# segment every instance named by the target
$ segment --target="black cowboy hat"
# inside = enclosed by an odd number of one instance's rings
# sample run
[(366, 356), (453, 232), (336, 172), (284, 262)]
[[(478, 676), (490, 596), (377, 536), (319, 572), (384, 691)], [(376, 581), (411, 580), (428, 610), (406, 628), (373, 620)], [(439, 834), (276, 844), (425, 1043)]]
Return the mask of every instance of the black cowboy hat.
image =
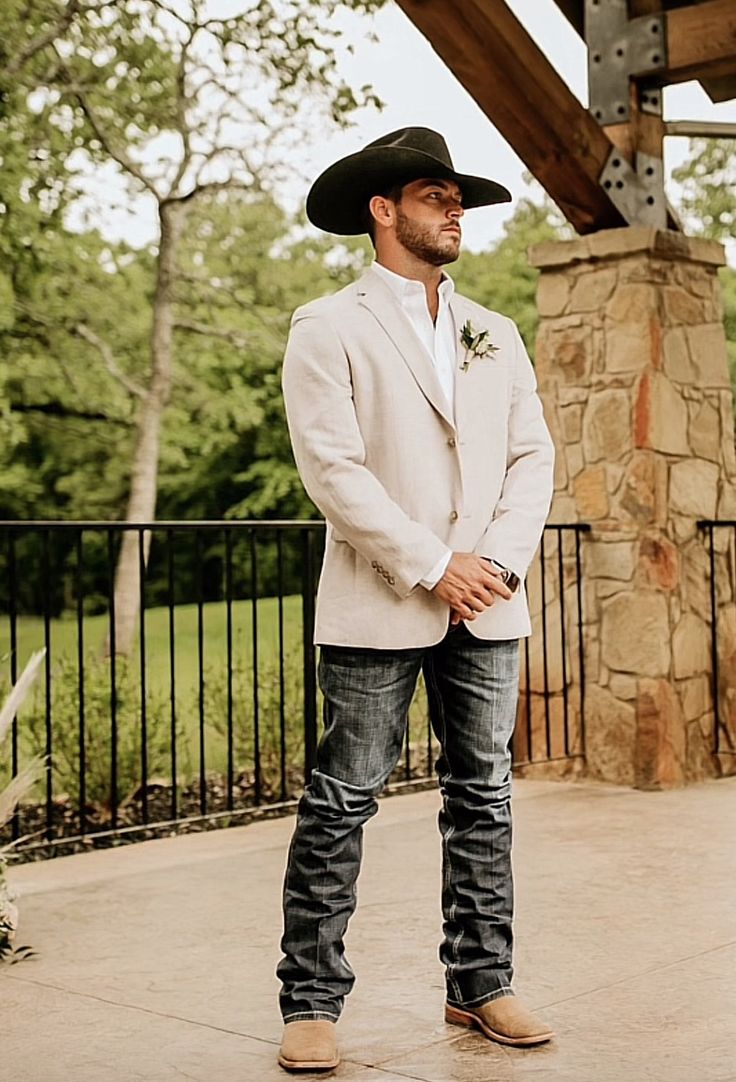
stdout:
[(306, 209), (309, 220), (322, 230), (341, 235), (356, 235), (366, 232), (366, 207), (370, 198), (394, 183), (405, 183), (422, 178), (448, 179), (457, 183), (462, 193), (462, 201), (464, 209), (510, 201), (512, 196), (505, 187), (489, 179), (456, 173), (445, 140), (439, 133), (423, 127), (409, 127), (384, 135), (359, 151), (340, 160), (323, 172), (313, 184), (307, 198)]

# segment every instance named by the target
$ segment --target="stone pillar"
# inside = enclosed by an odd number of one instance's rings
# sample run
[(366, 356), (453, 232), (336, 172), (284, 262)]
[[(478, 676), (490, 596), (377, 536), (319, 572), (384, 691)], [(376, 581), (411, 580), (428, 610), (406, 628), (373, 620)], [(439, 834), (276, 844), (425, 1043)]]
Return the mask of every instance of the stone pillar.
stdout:
[[(555, 500), (550, 521), (586, 521), (594, 528), (584, 546), (587, 770), (592, 777), (647, 788), (671, 787), (724, 771), (712, 753), (714, 724), (710, 689), (709, 572), (705, 540), (696, 527), (698, 518), (736, 518), (733, 407), (717, 270), (725, 261), (720, 244), (640, 226), (568, 241), (544, 243), (531, 250), (531, 263), (541, 271), (538, 295), (540, 326), (535, 356), (540, 389), (558, 453)], [(733, 610), (733, 600), (722, 574), (723, 600)]]

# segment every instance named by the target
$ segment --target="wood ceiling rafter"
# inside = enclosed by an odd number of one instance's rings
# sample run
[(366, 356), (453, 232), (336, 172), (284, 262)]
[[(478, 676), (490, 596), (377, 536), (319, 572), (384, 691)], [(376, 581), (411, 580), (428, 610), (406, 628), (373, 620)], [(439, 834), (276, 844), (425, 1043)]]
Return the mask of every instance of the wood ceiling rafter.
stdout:
[[(660, 56), (649, 56), (641, 74), (630, 77), (631, 109), (616, 106), (614, 113), (630, 114), (604, 128), (577, 99), (507, 5), (507, 0), (396, 0), (553, 199), (577, 231), (583, 234), (640, 220), (662, 227), (679, 228), (672, 214), (667, 211), (662, 184), (662, 144), (664, 132), (659, 85), (699, 77), (710, 90), (717, 86), (724, 95), (733, 82), (732, 96), (736, 96), (736, 0), (628, 0), (628, 19), (661, 16), (665, 23), (667, 53), (660, 51), (666, 65), (659, 69)], [(555, 0), (556, 5), (584, 38), (585, 0)], [(622, 73), (613, 69), (619, 96), (612, 101), (620, 103)], [(596, 30), (599, 37), (602, 25), (596, 16)], [(626, 18), (619, 13), (617, 25)]]
[(627, 224), (600, 184), (598, 179), (615, 147), (588, 111), (584, 108), (511, 11), (504, 0), (396, 0), (531, 171), (580, 234)]
[[(630, 0), (629, 7), (632, 16), (658, 13), (664, 10), (670, 51), (669, 66), (663, 77), (668, 84), (697, 78), (713, 102), (721, 102), (736, 97), (736, 4), (731, 0)], [(554, 0), (557, 6), (584, 40), (584, 0)]]

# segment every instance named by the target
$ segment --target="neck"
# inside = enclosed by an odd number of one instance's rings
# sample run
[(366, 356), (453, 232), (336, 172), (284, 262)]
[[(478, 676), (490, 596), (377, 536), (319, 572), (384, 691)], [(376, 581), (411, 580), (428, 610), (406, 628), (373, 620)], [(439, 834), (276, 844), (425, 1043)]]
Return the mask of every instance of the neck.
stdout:
[(421, 259), (405, 249), (401, 248), (393, 252), (377, 251), (376, 256), (376, 261), (389, 270), (405, 278), (422, 282), (428, 290), (433, 289), (436, 293), (443, 276), (442, 268)]
[(433, 322), (436, 321), (439, 308), (439, 287), (443, 275), (442, 268), (424, 261), (402, 247), (389, 252), (377, 250), (376, 261), (389, 270), (405, 278), (422, 282), (425, 287), (428, 308)]

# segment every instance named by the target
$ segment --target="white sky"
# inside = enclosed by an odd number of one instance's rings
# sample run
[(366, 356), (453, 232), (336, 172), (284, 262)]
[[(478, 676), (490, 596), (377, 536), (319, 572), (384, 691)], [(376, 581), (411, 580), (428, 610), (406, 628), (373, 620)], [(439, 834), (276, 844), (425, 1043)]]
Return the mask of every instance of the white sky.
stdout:
[[(491, 177), (508, 186), (515, 198), (529, 193), (521, 177), (526, 167), (396, 4), (389, 4), (371, 20), (344, 12), (341, 23), (346, 29), (346, 39), (354, 44), (354, 55), (344, 54), (343, 73), (354, 87), (370, 82), (387, 107), (380, 113), (370, 109), (362, 112), (351, 129), (317, 140), (299, 164), (300, 172), (313, 177), (338, 158), (352, 152), (386, 132), (408, 125), (428, 126), (445, 134), (456, 167), (461, 171)], [(586, 48), (552, 0), (507, 0), (513, 10), (579, 99), (587, 103)], [(124, 238), (133, 245), (145, 245), (155, 238), (154, 210), (147, 200), (138, 205), (133, 214), (109, 209), (113, 190), (117, 189), (121, 205), (124, 201), (122, 185), (115, 183), (112, 173), (104, 177), (99, 174), (86, 210), (88, 224), (96, 223), (110, 240)], [(668, 88), (665, 93), (665, 119), (736, 120), (736, 101), (714, 105), (696, 82)], [(504, 221), (513, 213), (513, 205), (474, 209), (464, 220), (465, 246), (478, 251), (499, 236)], [(668, 137), (665, 146), (666, 175), (687, 158), (688, 140)], [(296, 210), (306, 194), (299, 182), (280, 193), (290, 210)], [(70, 225), (82, 226), (81, 207), (70, 220)], [(368, 31), (374, 32), (379, 42), (368, 40)]]

